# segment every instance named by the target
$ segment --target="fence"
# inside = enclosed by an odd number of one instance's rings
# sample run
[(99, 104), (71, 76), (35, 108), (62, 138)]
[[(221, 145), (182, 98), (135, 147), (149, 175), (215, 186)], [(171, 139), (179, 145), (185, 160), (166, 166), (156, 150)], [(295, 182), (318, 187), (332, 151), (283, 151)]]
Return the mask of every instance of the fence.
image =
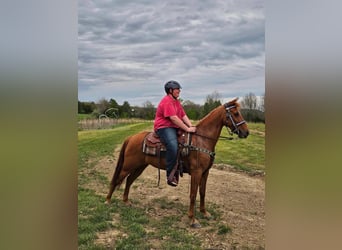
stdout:
[(106, 129), (111, 128), (117, 125), (122, 124), (131, 124), (138, 123), (143, 121), (146, 122), (146, 120), (138, 119), (130, 118), (132, 119), (118, 119), (106, 118), (103, 118), (99, 119), (85, 119), (78, 121), (78, 130), (83, 130), (102, 129)]

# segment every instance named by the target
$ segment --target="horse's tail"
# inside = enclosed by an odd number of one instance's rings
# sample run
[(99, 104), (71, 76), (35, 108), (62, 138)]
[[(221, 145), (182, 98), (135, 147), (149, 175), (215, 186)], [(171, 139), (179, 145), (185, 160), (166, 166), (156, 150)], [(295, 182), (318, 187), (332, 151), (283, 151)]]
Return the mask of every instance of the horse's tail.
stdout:
[(120, 186), (124, 179), (120, 180), (119, 177), (123, 167), (124, 161), (124, 157), (126, 148), (129, 142), (130, 137), (124, 141), (124, 142), (121, 148), (115, 171), (112, 178), (110, 185), (110, 189), (107, 195), (106, 199), (106, 203), (109, 203), (111, 198), (112, 194), (117, 186)]
[(124, 161), (124, 157), (126, 148), (129, 141), (129, 138), (127, 138), (124, 142), (121, 148), (115, 171), (115, 172), (112, 179), (112, 184), (117, 185), (121, 184), (123, 180), (122, 179), (119, 183), (115, 183), (119, 180), (119, 176), (121, 172), (123, 165)]

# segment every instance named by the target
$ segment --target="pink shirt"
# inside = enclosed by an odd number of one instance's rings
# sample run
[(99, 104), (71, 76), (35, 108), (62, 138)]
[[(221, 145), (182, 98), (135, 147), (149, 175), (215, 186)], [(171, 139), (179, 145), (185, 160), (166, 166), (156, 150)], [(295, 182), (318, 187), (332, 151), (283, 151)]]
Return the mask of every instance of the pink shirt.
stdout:
[(177, 128), (179, 127), (170, 120), (170, 116), (172, 116), (177, 115), (182, 121), (182, 119), (186, 114), (179, 100), (175, 100), (175, 99), (168, 95), (166, 95), (160, 102), (157, 108), (157, 109), (154, 122), (154, 130), (157, 130), (161, 128), (169, 127), (173, 127)]

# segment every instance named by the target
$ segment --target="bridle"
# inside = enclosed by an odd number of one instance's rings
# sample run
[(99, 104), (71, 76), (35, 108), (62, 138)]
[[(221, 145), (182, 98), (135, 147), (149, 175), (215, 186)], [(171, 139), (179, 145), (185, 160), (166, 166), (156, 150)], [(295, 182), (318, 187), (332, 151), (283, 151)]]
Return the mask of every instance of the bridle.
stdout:
[(231, 131), (228, 130), (228, 123), (224, 125), (227, 127), (227, 131), (228, 131), (230, 135), (233, 135), (233, 133), (237, 133), (239, 136), (239, 131), (238, 127), (247, 122), (244, 120), (241, 121), (237, 123), (234, 120), (232, 116), (231, 110), (232, 108), (236, 108), (236, 105), (232, 105), (230, 106), (226, 103), (224, 106), (226, 110), (226, 116), (227, 120), (230, 120), (234, 128), (235, 129), (230, 128)]
[[(227, 120), (224, 125), (227, 129), (228, 133), (232, 136), (229, 137), (221, 136), (218, 137), (220, 138), (224, 138), (230, 140), (234, 139), (233, 138), (232, 135), (235, 133), (239, 135), (240, 132), (239, 131), (238, 127), (247, 122), (244, 120), (241, 121), (237, 123), (234, 120), (232, 116), (231, 110), (232, 108), (236, 108), (236, 105), (230, 105), (230, 107), (227, 103), (223, 105), (226, 111), (226, 116)], [(207, 153), (209, 156), (210, 154), (211, 159), (214, 159), (215, 155), (215, 152), (212, 152), (206, 149), (200, 148), (196, 146), (192, 145), (191, 146), (191, 142), (190, 145), (183, 145), (190, 148), (190, 150), (194, 150), (200, 152)], [(217, 140), (217, 138), (213, 138), (200, 134), (197, 132), (194, 133), (194, 134), (201, 137), (212, 140)], [(233, 129), (228, 126), (228, 123), (229, 119), (230, 120), (234, 128), (235, 129)], [(228, 127), (230, 128), (230, 131), (229, 131)]]
[[(239, 136), (240, 131), (239, 133), (238, 127), (247, 122), (244, 120), (241, 121), (237, 123), (234, 120), (232, 116), (231, 110), (232, 108), (236, 108), (236, 104), (235, 106), (234, 104), (229, 106), (227, 102), (225, 105), (224, 103), (224, 107), (226, 111), (226, 116), (227, 120), (224, 125), (227, 129), (227, 130), (230, 135), (230, 137), (223, 136), (219, 136), (219, 138), (222, 138), (231, 140), (233, 139), (232, 135), (236, 132)], [(216, 140), (217, 139), (213, 138), (200, 134), (197, 132), (195, 132), (195, 134), (201, 137), (212, 140)], [(231, 129), (228, 125), (228, 120), (230, 120), (234, 128), (235, 129)]]

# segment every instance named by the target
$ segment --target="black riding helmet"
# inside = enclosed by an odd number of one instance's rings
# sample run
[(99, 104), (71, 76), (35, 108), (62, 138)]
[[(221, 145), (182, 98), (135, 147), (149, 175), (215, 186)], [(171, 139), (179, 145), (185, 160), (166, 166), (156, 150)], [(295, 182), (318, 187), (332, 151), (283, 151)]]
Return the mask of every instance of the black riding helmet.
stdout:
[(165, 83), (164, 87), (166, 94), (169, 94), (169, 90), (172, 89), (181, 89), (181, 85), (176, 81), (173, 80), (169, 81), (166, 83)]

